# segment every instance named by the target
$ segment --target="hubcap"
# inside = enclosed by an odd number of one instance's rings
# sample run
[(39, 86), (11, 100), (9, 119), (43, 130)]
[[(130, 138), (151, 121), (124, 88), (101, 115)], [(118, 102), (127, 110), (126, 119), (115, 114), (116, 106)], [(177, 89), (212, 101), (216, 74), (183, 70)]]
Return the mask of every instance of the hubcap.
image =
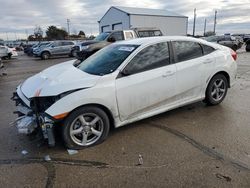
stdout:
[(212, 87), (211, 95), (212, 97), (215, 101), (219, 101), (224, 97), (226, 90), (226, 85), (223, 79), (217, 79), (214, 83)]
[(70, 136), (74, 143), (81, 146), (88, 146), (93, 144), (97, 141), (98, 141), (102, 134), (104, 129), (103, 121), (102, 120), (97, 114), (91, 113), (87, 113), (85, 114), (80, 115), (71, 123), (70, 128)]

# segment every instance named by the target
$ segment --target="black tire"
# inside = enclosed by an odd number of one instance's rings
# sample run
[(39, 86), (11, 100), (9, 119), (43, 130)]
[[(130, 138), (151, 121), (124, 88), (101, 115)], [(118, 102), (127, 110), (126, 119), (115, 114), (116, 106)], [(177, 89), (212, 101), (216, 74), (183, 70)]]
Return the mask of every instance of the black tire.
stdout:
[(246, 44), (246, 52), (250, 52), (250, 42), (247, 46)]
[[(87, 107), (82, 107), (77, 109), (70, 114), (65, 120), (63, 124), (62, 132), (62, 136), (66, 147), (72, 149), (82, 149), (88, 147), (89, 147), (102, 143), (107, 137), (109, 133), (110, 128), (110, 124), (109, 119), (106, 113), (101, 109), (97, 107), (93, 106), (85, 106)], [(101, 119), (96, 122), (95, 127), (96, 130), (102, 126), (99, 137), (94, 134), (91, 130), (93, 129), (89, 128), (87, 129), (89, 130), (83, 130), (80, 133), (71, 135), (72, 131), (79, 130), (80, 128), (83, 129), (87, 127), (87, 125), (82, 125), (82, 124), (79, 118), (79, 117), (83, 115), (84, 117), (85, 122), (90, 123), (92, 122), (94, 118), (90, 119), (92, 115), (96, 115)], [(80, 145), (80, 143), (78, 143), (78, 138), (80, 142), (80, 139), (84, 140), (83, 138), (83, 134), (87, 133), (87, 138), (93, 136), (93, 138), (97, 137), (96, 140), (92, 141), (92, 143), (87, 143), (86, 141), (86, 145)], [(74, 128), (75, 126), (79, 126), (75, 129)], [(85, 132), (91, 131), (88, 133)]]
[(8, 57), (6, 58), (11, 59), (12, 53), (8, 53)]
[[(221, 103), (224, 99), (227, 93), (228, 87), (228, 81), (224, 75), (222, 74), (217, 74), (211, 79), (207, 87), (206, 92), (206, 96), (204, 101), (209, 105), (217, 105)], [(219, 81), (223, 81), (222, 82), (221, 88), (218, 87), (218, 88), (214, 85), (216, 84), (218, 86), (221, 82)], [(225, 91), (222, 93), (223, 89)], [(215, 92), (217, 93), (214, 93)], [(217, 96), (214, 96), (215, 95)], [(218, 99), (215, 99), (216, 98)]]
[(48, 52), (42, 52), (41, 57), (42, 60), (46, 60), (49, 59), (50, 55), (50, 53)]
[(76, 57), (77, 55), (77, 50), (72, 50), (70, 54), (70, 57)]

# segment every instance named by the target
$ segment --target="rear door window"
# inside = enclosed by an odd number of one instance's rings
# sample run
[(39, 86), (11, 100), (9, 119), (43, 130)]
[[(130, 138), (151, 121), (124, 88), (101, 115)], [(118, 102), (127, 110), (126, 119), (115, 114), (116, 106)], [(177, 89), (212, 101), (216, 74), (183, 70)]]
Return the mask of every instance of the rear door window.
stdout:
[(190, 41), (175, 41), (171, 43), (173, 44), (173, 46), (176, 56), (176, 61), (179, 62), (185, 61), (201, 57), (202, 55), (203, 57), (203, 52), (201, 47), (199, 43), (194, 42)]

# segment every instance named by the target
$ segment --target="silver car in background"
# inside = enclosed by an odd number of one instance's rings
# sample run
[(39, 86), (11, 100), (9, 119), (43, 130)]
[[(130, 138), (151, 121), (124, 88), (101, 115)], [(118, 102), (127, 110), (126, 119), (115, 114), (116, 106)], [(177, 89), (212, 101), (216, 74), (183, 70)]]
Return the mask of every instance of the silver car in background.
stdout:
[(53, 56), (58, 56), (67, 55), (69, 56), (71, 52), (71, 48), (75, 45), (75, 42), (73, 41), (54, 41), (52, 42), (46, 46), (42, 48), (40, 48), (33, 52), (34, 55), (38, 57), (39, 57), (44, 60), (48, 59)]
[(223, 35), (221, 36), (212, 36), (204, 38), (206, 41), (220, 44), (221, 45), (228, 47), (235, 51), (236, 51), (242, 47), (243, 43), (244, 42), (242, 42), (233, 36), (229, 35)]

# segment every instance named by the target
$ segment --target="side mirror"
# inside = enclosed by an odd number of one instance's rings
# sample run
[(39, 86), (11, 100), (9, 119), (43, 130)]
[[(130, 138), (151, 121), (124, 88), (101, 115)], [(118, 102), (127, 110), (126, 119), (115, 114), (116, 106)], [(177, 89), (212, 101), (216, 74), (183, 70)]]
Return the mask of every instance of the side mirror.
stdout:
[(115, 38), (111, 36), (111, 37), (108, 38), (107, 41), (112, 43), (117, 41), (115, 39)]
[(120, 72), (122, 76), (127, 76), (131, 75), (131, 71), (129, 71), (129, 70), (125, 68), (126, 69), (124, 69)]

